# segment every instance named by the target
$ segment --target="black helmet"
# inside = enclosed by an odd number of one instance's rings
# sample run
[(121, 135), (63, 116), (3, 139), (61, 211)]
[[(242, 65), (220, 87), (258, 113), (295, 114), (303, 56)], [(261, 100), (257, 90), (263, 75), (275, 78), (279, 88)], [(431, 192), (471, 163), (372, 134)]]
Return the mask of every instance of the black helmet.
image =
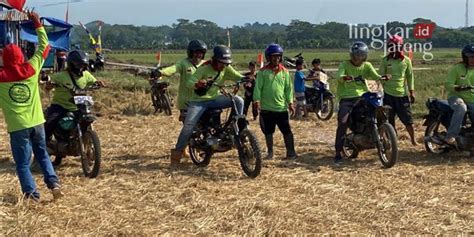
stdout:
[(89, 57), (87, 53), (81, 50), (73, 50), (68, 54), (67, 59), (67, 66), (70, 71), (77, 75), (82, 76), (82, 72), (84, 68), (87, 68), (89, 61)]
[(466, 64), (467, 66), (469, 56), (470, 57), (474, 57), (474, 44), (467, 44), (469, 45), (465, 45), (462, 50), (462, 57), (464, 64)]
[(369, 51), (368, 46), (363, 42), (359, 41), (352, 44), (354, 45), (351, 46), (350, 53), (351, 57), (355, 56), (359, 57), (363, 57), (365, 61), (366, 57), (367, 58)]
[(212, 59), (220, 62), (226, 64), (231, 64), (232, 62), (232, 54), (230, 48), (227, 47), (223, 45), (218, 45), (214, 47), (213, 51), (213, 55)]
[(189, 58), (192, 58), (195, 51), (203, 51), (204, 55), (202, 56), (204, 57), (207, 50), (207, 46), (204, 41), (198, 40), (193, 40), (189, 42), (187, 49), (187, 54)]

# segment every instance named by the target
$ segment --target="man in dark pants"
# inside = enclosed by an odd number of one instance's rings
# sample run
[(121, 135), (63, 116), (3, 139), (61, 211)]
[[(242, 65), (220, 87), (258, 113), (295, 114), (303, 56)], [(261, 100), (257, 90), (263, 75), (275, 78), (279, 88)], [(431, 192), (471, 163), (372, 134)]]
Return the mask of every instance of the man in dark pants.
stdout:
[[(255, 86), (256, 66), (256, 62), (252, 60), (249, 64), (248, 69), (249, 67), (249, 72), (248, 72), (243, 75), (251, 80), (243, 85), (245, 90), (244, 97), (244, 114), (247, 115), (248, 111), (249, 108), (253, 101), (253, 91)], [(253, 119), (255, 120), (258, 114), (258, 112), (252, 105), (252, 111)]]
[(415, 99), (414, 90), (414, 75), (411, 60), (407, 57), (404, 56), (403, 49), (403, 38), (398, 35), (394, 35), (389, 39), (388, 46), (389, 52), (387, 56), (383, 58), (380, 67), (380, 74), (386, 74), (391, 75), (391, 80), (382, 82), (384, 90), (384, 105), (388, 105), (392, 108), (389, 112), (389, 121), (395, 129), (395, 115), (397, 115), (406, 128), (410, 136), (412, 145), (415, 146), (417, 145), (415, 138), (411, 108), (411, 103), (414, 103)]
[(268, 153), (267, 158), (272, 160), (273, 156), (273, 134), (277, 125), (283, 135), (286, 149), (286, 159), (294, 159), (298, 156), (295, 151), (293, 134), (290, 127), (288, 109), (293, 116), (295, 112), (293, 105), (293, 84), (288, 71), (281, 63), (283, 53), (283, 49), (277, 44), (270, 44), (265, 51), (265, 56), (268, 64), (257, 73), (256, 83), (253, 96), (255, 109), (261, 110), (260, 119), (261, 130), (265, 135), (266, 144)]

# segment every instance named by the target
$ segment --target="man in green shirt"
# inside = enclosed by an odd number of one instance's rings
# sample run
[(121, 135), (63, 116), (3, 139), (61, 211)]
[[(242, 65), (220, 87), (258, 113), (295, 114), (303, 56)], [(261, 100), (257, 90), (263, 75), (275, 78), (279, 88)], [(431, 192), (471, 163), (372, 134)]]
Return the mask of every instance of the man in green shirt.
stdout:
[(474, 95), (473, 90), (469, 88), (474, 85), (474, 44), (470, 44), (463, 47), (462, 52), (462, 62), (451, 67), (448, 73), (448, 78), (445, 84), (445, 88), (448, 94), (448, 102), (453, 111), (450, 123), (445, 140), (449, 144), (453, 145), (456, 143), (456, 139), (461, 129), (465, 114), (468, 110), (471, 114), (471, 118), (474, 118)]
[(265, 51), (265, 56), (268, 63), (257, 74), (256, 82), (253, 96), (254, 106), (260, 111), (260, 127), (265, 136), (267, 148), (267, 159), (273, 159), (273, 134), (277, 125), (283, 135), (286, 149), (286, 158), (294, 160), (297, 156), (294, 146), (294, 138), (290, 126), (288, 109), (293, 116), (295, 112), (293, 104), (293, 83), (290, 77), (289, 72), (282, 64), (283, 50), (280, 45), (272, 43), (268, 45)]
[[(385, 75), (390, 75), (392, 80), (385, 81), (381, 81), (384, 89), (384, 99), (383, 104), (391, 107), (389, 114), (389, 121), (395, 129), (395, 115), (397, 115), (406, 128), (411, 138), (412, 145), (416, 146), (417, 144), (415, 138), (411, 108), (411, 103), (414, 103), (415, 99), (414, 94), (414, 78), (411, 60), (403, 55), (403, 38), (398, 35), (394, 35), (389, 39), (388, 46), (389, 52), (387, 56), (383, 58), (380, 67), (380, 74)], [(408, 97), (407, 89), (408, 89), (409, 95)]]
[[(193, 92), (189, 105), (183, 128), (180, 133), (175, 149), (171, 149), (171, 167), (179, 165), (180, 160), (192, 134), (194, 128), (203, 113), (208, 109), (228, 108), (232, 106), (232, 99), (226, 96), (220, 94), (218, 87), (211, 85), (223, 85), (226, 80), (236, 81), (240, 80), (244, 77), (230, 65), (232, 62), (231, 51), (227, 46), (218, 45), (213, 50), (213, 56), (211, 61), (206, 62), (196, 70), (192, 77), (192, 79), (184, 82), (186, 88)], [(241, 97), (235, 95), (234, 99), (237, 109), (237, 114), (242, 116), (244, 102)], [(201, 91), (200, 95), (196, 94), (196, 90)]]
[(178, 108), (181, 113), (180, 117), (180, 121), (184, 121), (184, 115), (186, 111), (187, 105), (189, 101), (193, 94), (192, 88), (186, 87), (186, 82), (192, 80), (192, 76), (196, 70), (203, 62), (207, 49), (207, 45), (203, 41), (199, 40), (193, 40), (189, 42), (187, 49), (187, 58), (182, 59), (172, 66), (152, 71), (152, 77), (169, 76), (179, 72), (180, 78), (178, 90)]
[(341, 153), (343, 148), (344, 138), (348, 125), (348, 117), (358, 99), (366, 92), (368, 91), (367, 85), (364, 83), (354, 81), (354, 78), (359, 77), (369, 80), (377, 80), (381, 78), (371, 63), (366, 61), (369, 50), (367, 45), (362, 42), (356, 42), (351, 46), (350, 53), (350, 60), (342, 62), (339, 66), (336, 78), (337, 78), (337, 90), (336, 94), (339, 99), (338, 124), (336, 133), (335, 148), (336, 152), (335, 161), (336, 164), (340, 164), (342, 161)]
[(74, 89), (75, 88), (83, 89), (96, 83), (101, 86), (105, 86), (102, 81), (97, 81), (96, 79), (87, 69), (89, 58), (86, 52), (79, 50), (74, 50), (69, 53), (66, 60), (67, 62), (67, 71), (62, 71), (52, 76), (52, 81), (48, 83), (46, 89), (50, 90), (54, 88), (53, 97), (51, 105), (46, 112), (46, 118), (47, 120), (45, 124), (46, 139), (49, 143), (55, 127), (60, 119), (64, 117), (69, 112), (73, 112), (78, 110), (77, 106), (73, 103)]
[(26, 198), (30, 198), (34, 200), (39, 200), (40, 196), (30, 169), (30, 161), (33, 154), (41, 169), (46, 185), (52, 192), (55, 198), (62, 196), (58, 177), (55, 173), (46, 149), (45, 135), (43, 126), (44, 120), (39, 91), (39, 74), (50, 48), (46, 32), (40, 21), (39, 16), (33, 12), (29, 12), (28, 17), (34, 24), (38, 38), (38, 47), (29, 61), (25, 62), (22, 50), (16, 44), (8, 44), (3, 50), (3, 61), (4, 65), (0, 72), (0, 107), (2, 108), (10, 138), (10, 142), (12, 153), (16, 166), (16, 170), (20, 183), (22, 191)]

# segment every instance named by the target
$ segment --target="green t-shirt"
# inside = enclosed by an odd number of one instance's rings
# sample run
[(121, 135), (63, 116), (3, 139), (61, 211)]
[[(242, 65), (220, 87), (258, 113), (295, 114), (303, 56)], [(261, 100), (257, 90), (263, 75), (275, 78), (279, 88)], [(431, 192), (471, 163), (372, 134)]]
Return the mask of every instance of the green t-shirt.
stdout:
[(279, 65), (278, 69), (276, 70), (267, 66), (261, 69), (257, 74), (253, 97), (253, 101), (260, 101), (260, 105), (262, 110), (277, 112), (287, 111), (288, 107), (288, 104), (293, 103), (293, 84), (289, 72), (283, 65)]
[(180, 80), (178, 88), (178, 96), (177, 101), (178, 109), (182, 110), (187, 108), (187, 104), (192, 97), (194, 92), (190, 88), (186, 87), (186, 81), (192, 81), (192, 76), (196, 70), (202, 63), (203, 61), (197, 65), (193, 65), (189, 59), (190, 58), (186, 58), (179, 61), (175, 64), (169, 67), (163, 68), (159, 71), (165, 76), (170, 76), (178, 72), (180, 76)]
[(408, 90), (414, 90), (414, 78), (412, 64), (410, 59), (405, 56), (403, 60), (397, 59), (389, 59), (385, 56), (381, 62), (379, 74), (384, 75), (390, 74), (393, 77), (389, 80), (381, 81), (384, 89), (384, 93), (391, 95), (391, 96), (402, 97), (407, 95), (406, 87), (408, 87)]
[(474, 68), (468, 69), (464, 64), (460, 63), (451, 67), (448, 73), (448, 78), (445, 84), (445, 88), (449, 97), (453, 96), (457, 96), (463, 99), (467, 103), (474, 103), (474, 92), (470, 90), (458, 92), (454, 90), (454, 87), (463, 85), (466, 86), (474, 86)]
[(367, 80), (379, 80), (380, 76), (370, 62), (365, 62), (357, 67), (352, 64), (350, 60), (342, 62), (339, 66), (337, 74), (337, 90), (336, 94), (339, 99), (353, 98), (360, 97), (363, 93), (367, 92), (367, 85), (363, 83), (354, 81), (347, 81), (343, 80), (343, 76), (349, 76), (356, 77), (361, 76)]
[(35, 71), (34, 75), (26, 79), (17, 81), (0, 81), (0, 92), (3, 96), (0, 96), (0, 107), (2, 108), (9, 133), (37, 126), (45, 122), (41, 102), (39, 90), (39, 73), (42, 67), (49, 48), (47, 35), (44, 27), (40, 27), (35, 30), (38, 36), (38, 46), (32, 58), (28, 62)]
[[(52, 76), (52, 82), (58, 85), (54, 90), (53, 95), (52, 104), (59, 105), (66, 109), (70, 111), (75, 111), (78, 109), (73, 100), (73, 94), (72, 90), (74, 86), (69, 74), (67, 71), (62, 71)], [(82, 89), (96, 82), (96, 78), (88, 71), (84, 71), (82, 77), (76, 79), (76, 83), (79, 88)]]
[(196, 82), (202, 79), (212, 80), (219, 74), (214, 83), (216, 85), (224, 85), (224, 81), (237, 81), (244, 77), (244, 76), (237, 71), (230, 65), (225, 67), (223, 71), (219, 72), (215, 70), (210, 63), (206, 63), (199, 67), (192, 76), (192, 80), (186, 81), (186, 86), (194, 93), (190, 101), (205, 101), (212, 100), (218, 97), (220, 94), (219, 88), (215, 86), (211, 86), (205, 95), (201, 96), (197, 95), (194, 91)]

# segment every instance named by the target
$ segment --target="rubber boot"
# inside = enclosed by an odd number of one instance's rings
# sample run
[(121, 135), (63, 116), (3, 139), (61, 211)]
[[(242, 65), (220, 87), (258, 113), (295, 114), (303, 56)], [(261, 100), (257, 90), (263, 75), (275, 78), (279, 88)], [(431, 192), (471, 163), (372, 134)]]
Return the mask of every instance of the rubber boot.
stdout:
[(183, 151), (180, 151), (175, 149), (171, 149), (170, 162), (170, 167), (173, 168), (177, 168), (179, 166), (181, 158), (183, 154)]
[(296, 154), (294, 146), (294, 138), (292, 133), (282, 136), (284, 137), (284, 141), (287, 152), (287, 154), (286, 158), (289, 159), (293, 159), (297, 158), (297, 154)]
[(182, 153), (183, 157), (188, 158), (190, 158), (190, 155), (188, 151), (188, 146), (186, 146), (186, 147), (183, 151)]
[(269, 134), (271, 135), (265, 135), (266, 144), (267, 148), (267, 155), (266, 159), (270, 159), (269, 160), (273, 159), (273, 134)]

